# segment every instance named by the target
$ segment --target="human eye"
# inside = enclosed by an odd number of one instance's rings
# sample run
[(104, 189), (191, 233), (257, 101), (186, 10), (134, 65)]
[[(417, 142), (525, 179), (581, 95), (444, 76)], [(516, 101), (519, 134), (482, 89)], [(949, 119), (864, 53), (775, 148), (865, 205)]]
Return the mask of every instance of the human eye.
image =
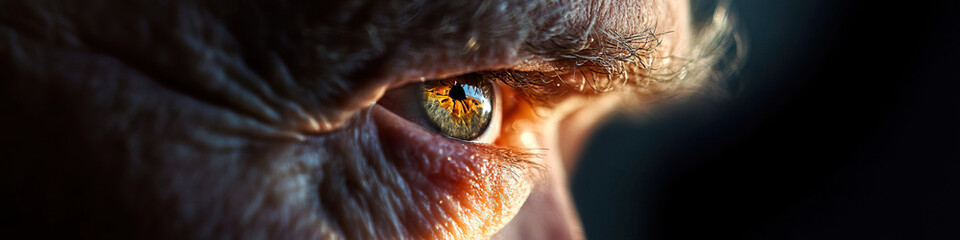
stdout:
[(402, 117), (419, 125), (424, 128), (447, 137), (458, 140), (479, 143), (491, 143), (498, 137), (503, 113), (501, 104), (502, 96), (500, 83), (479, 74), (466, 74), (449, 78), (412, 83), (406, 86), (392, 90), (385, 95), (380, 104)]

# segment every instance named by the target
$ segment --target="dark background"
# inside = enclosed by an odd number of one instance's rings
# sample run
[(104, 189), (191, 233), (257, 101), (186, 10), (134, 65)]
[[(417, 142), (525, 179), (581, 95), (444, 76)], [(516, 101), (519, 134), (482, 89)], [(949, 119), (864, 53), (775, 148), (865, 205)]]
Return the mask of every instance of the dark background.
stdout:
[(935, 3), (875, 1), (866, 2), (734, 0), (733, 5), (739, 25), (749, 39), (749, 56), (742, 70), (727, 83), (734, 95), (724, 101), (705, 99), (681, 107), (652, 113), (643, 118), (616, 118), (597, 132), (587, 149), (571, 184), (588, 239), (956, 239), (960, 239), (960, 54), (960, 10), (957, 3)]

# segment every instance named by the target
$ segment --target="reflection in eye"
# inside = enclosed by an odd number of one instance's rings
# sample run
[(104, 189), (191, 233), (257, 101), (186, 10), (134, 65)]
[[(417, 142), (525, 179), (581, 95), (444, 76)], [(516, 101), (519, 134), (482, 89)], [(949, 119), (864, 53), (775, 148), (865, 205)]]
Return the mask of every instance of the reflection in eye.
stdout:
[(480, 136), (488, 127), (492, 119), (495, 96), (494, 86), (491, 82), (475, 76), (468, 75), (455, 78), (428, 82), (422, 84), (423, 105), (426, 115), (440, 132), (448, 136), (464, 140), (473, 140)]

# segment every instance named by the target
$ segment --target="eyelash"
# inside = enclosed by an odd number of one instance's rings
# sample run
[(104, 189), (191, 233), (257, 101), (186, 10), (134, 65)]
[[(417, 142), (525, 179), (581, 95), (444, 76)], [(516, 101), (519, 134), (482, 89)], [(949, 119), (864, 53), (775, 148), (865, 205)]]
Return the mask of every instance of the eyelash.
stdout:
[[(596, 93), (603, 93), (608, 91), (613, 88), (614, 80), (611, 76), (614, 76), (606, 68), (595, 66), (576, 66), (574, 67), (559, 68), (555, 70), (547, 72), (537, 71), (524, 71), (510, 70), (490, 71), (474, 73), (482, 76), (488, 79), (495, 79), (495, 80), (517, 90), (523, 95), (523, 99), (537, 107), (550, 107), (555, 103), (554, 99), (557, 99), (567, 93), (573, 91), (582, 93), (587, 85)], [(572, 79), (565, 79), (560, 75), (573, 74)], [(601, 82), (601, 78), (606, 78), (606, 81)], [(590, 77), (585, 77), (588, 73)]]
[(555, 102), (551, 100), (561, 96), (569, 90), (567, 83), (559, 80), (559, 76), (548, 76), (546, 73), (537, 71), (532, 72), (528, 71), (503, 70), (499, 71), (493, 71), (476, 73), (488, 79), (493, 79), (516, 90), (521, 93), (523, 99), (534, 106), (550, 106)]
[(477, 148), (486, 155), (490, 156), (494, 156), (494, 158), (504, 160), (499, 164), (506, 168), (507, 172), (514, 174), (524, 175), (528, 179), (532, 180), (536, 182), (542, 179), (546, 171), (546, 166), (539, 163), (535, 160), (544, 158), (544, 154), (537, 152), (547, 150), (545, 149), (526, 148), (504, 147), (499, 147), (488, 144), (477, 144)]

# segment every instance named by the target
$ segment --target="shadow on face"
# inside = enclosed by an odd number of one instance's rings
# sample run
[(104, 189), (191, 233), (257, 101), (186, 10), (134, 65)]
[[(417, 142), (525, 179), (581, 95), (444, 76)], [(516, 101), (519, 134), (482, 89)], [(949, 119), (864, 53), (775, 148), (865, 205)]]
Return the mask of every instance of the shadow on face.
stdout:
[[(16, 232), (25, 236), (54, 237), (66, 233), (89, 237), (144, 238), (340, 238), (352, 239), (433, 238), (455, 239), (496, 237), (505, 239), (578, 238), (582, 234), (567, 188), (567, 172), (573, 167), (581, 144), (596, 123), (611, 111), (700, 88), (699, 73), (690, 69), (699, 53), (687, 15), (685, 1), (637, 1), (576, 3), (563, 1), (346, 1), (331, 3), (291, 1), (177, 1), (158, 3), (107, 0), (81, 3), (53, 1), (4, 1), (0, 6), (0, 70), (13, 77), (3, 81), (5, 155), (15, 157), (4, 163), (5, 188), (14, 190)], [(692, 61), (677, 60), (679, 56), (695, 56)]]

